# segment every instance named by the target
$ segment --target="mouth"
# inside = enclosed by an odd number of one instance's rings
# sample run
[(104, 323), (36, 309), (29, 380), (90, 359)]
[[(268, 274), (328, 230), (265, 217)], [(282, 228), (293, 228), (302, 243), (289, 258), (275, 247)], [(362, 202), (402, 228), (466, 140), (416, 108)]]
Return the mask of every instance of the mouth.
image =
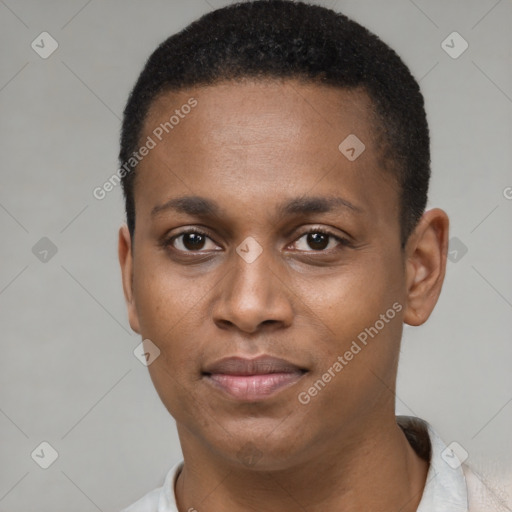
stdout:
[(238, 357), (230, 357), (222, 359), (205, 368), (202, 373), (204, 380), (215, 389), (230, 397), (240, 401), (259, 401), (268, 398), (297, 383), (307, 371), (285, 360), (264, 355), (253, 359)]

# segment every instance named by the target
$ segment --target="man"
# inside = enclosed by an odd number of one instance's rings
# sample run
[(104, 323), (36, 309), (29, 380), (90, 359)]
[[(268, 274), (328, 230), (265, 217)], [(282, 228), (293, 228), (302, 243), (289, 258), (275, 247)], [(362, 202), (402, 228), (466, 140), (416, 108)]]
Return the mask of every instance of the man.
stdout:
[(208, 14), (160, 45), (149, 59), (132, 92), (124, 113), (120, 157), (128, 223), (119, 232), (119, 256), (131, 328), (142, 335), (151, 378), (162, 401), (175, 420), (185, 461), (171, 468), (162, 487), (145, 496), (125, 511), (343, 511), (367, 510), (412, 512), (461, 511), (480, 510), (472, 474), (448, 451), (454, 462), (446, 463), (446, 447), (429, 424), (417, 418), (395, 417), (394, 393), (403, 323), (416, 326), (426, 322), (440, 294), (446, 267), (448, 217), (440, 208), (425, 212), (430, 171), (429, 136), (422, 95), (414, 78), (395, 52), (360, 25), (327, 9), (296, 2), (277, 0), (240, 3)]

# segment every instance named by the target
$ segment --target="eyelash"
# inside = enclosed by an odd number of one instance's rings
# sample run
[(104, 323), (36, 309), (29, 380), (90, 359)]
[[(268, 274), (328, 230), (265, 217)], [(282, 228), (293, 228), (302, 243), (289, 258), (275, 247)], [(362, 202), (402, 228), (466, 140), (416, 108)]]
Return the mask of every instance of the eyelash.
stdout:
[[(195, 234), (206, 237), (213, 241), (211, 237), (205, 232), (197, 228), (190, 228), (164, 239), (162, 245), (167, 248), (171, 247), (171, 249), (181, 253), (196, 254), (201, 254), (201, 251), (184, 251), (180, 249), (177, 249), (172, 246), (173, 242), (180, 237), (189, 234)], [(309, 234), (324, 234), (334, 239), (343, 247), (352, 247), (351, 242), (346, 238), (338, 236), (327, 230), (319, 227), (311, 229), (303, 233), (295, 240), (297, 241)], [(310, 253), (327, 254), (334, 249), (327, 250), (323, 250), (299, 251), (297, 252)]]

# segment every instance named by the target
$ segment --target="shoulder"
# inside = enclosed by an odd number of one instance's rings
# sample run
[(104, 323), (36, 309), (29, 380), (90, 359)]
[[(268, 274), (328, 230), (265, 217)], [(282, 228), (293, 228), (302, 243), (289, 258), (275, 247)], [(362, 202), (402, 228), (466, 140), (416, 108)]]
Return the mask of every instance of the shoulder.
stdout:
[(123, 512), (178, 512), (175, 497), (174, 489), (176, 479), (180, 472), (183, 466), (183, 460), (170, 468), (166, 476), (162, 487), (157, 488), (151, 491), (134, 503), (120, 511)]
[(157, 488), (150, 492), (134, 503), (126, 508), (122, 509), (121, 512), (158, 512), (158, 504), (162, 488)]
[(506, 512), (510, 510), (501, 496), (502, 492), (495, 488), (473, 469), (464, 463), (462, 467), (466, 481), (468, 497), (468, 512)]

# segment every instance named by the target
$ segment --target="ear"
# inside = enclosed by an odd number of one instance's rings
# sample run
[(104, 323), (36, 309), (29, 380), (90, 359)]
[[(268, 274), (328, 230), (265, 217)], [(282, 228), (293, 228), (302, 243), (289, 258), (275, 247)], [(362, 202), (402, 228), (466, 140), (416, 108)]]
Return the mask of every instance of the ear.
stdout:
[(133, 259), (131, 237), (126, 223), (119, 229), (118, 253), (119, 261), (121, 269), (123, 289), (128, 312), (130, 327), (136, 332), (140, 334), (140, 329), (136, 306), (133, 291)]
[(413, 326), (421, 325), (427, 320), (434, 308), (440, 294), (445, 275), (447, 258), (449, 222), (448, 215), (442, 210), (437, 208), (424, 213), (406, 245), (406, 306), (404, 312), (404, 322)]

